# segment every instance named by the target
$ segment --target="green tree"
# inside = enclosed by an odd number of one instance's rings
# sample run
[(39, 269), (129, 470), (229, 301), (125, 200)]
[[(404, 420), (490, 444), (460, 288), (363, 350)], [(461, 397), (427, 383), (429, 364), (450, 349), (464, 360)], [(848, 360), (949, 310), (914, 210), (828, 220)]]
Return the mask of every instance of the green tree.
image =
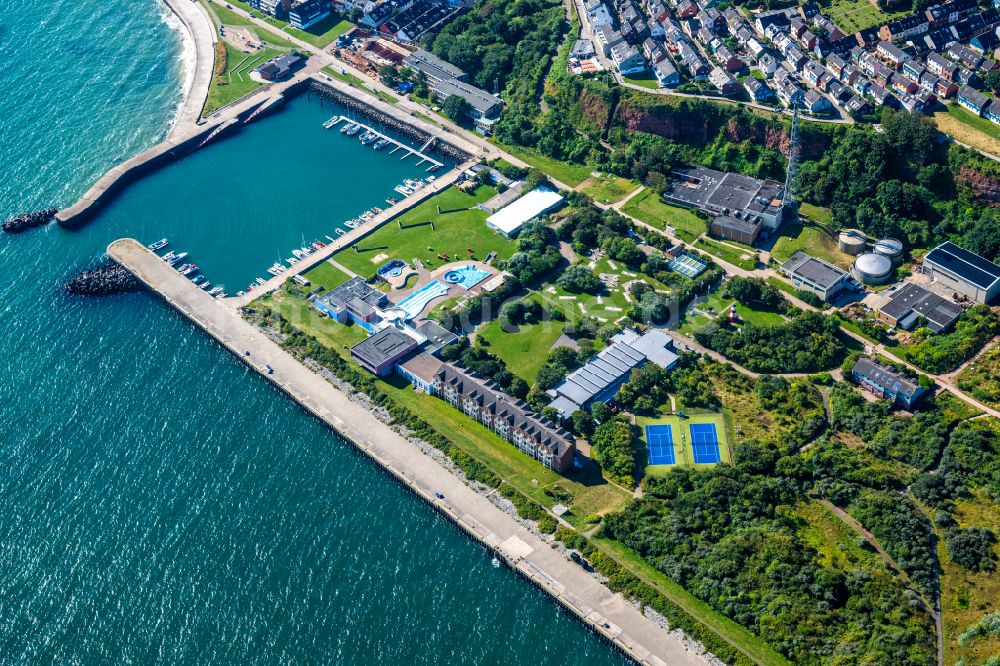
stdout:
[(450, 95), (445, 101), (442, 107), (445, 114), (452, 120), (457, 122), (466, 114), (468, 107), (468, 102), (462, 97), (458, 95)]

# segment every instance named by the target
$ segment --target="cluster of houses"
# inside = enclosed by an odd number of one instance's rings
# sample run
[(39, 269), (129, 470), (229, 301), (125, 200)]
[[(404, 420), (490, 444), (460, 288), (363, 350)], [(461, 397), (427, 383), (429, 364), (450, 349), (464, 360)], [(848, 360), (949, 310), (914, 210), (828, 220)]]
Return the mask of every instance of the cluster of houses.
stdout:
[(1000, 8), (981, 9), (974, 0), (952, 0), (854, 34), (845, 34), (813, 1), (795, 8), (761, 12), (749, 18), (735, 8), (716, 9), (716, 0), (646, 0), (641, 8), (635, 0), (615, 0), (612, 6), (601, 0), (591, 0), (585, 9), (596, 47), (624, 76), (650, 71), (664, 88), (692, 80), (710, 82), (721, 95), (745, 97), (759, 103), (780, 102), (818, 115), (837, 107), (854, 116), (867, 115), (884, 106), (913, 110), (927, 110), (943, 99), (953, 98), (969, 111), (1000, 123), (1000, 104), (983, 92), (984, 78), (1000, 66), (995, 58), (1000, 42)]
[(414, 43), (425, 33), (451, 21), (458, 13), (472, 6), (473, 0), (251, 0), (247, 0), (252, 7), (270, 16), (288, 21), (294, 28), (307, 29), (331, 15), (334, 11), (360, 15), (359, 25), (403, 42)]

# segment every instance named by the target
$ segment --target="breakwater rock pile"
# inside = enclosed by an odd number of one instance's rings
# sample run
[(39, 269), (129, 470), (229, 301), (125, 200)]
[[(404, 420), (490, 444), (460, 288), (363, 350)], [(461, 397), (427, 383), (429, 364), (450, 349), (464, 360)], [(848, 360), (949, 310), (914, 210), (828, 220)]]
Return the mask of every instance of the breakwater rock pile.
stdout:
[[(383, 112), (347, 94), (318, 82), (313, 81), (310, 86), (309, 91), (314, 94), (334, 102), (348, 109), (356, 115), (368, 118), (392, 130), (413, 140), (421, 145), (431, 138), (430, 134), (392, 115)], [(458, 162), (464, 162), (472, 157), (469, 153), (440, 138), (426, 152), (436, 152), (451, 160)]]
[(138, 291), (141, 287), (139, 280), (125, 268), (110, 259), (93, 268), (83, 271), (69, 281), (65, 286), (66, 292), (73, 295), (100, 296)]
[(40, 226), (51, 222), (58, 211), (54, 208), (49, 208), (38, 211), (20, 214), (9, 219), (2, 224), (2, 231), (9, 233), (14, 233), (26, 230), (33, 227)]

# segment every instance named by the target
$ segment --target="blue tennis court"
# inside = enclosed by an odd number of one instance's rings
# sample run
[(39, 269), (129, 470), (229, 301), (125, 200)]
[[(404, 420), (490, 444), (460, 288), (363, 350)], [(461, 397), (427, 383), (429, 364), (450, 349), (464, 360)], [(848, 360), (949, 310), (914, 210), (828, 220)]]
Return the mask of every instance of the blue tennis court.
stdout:
[(719, 463), (721, 459), (719, 448), (719, 442), (715, 423), (703, 423), (699, 424), (689, 424), (693, 454), (695, 464), (704, 464)]
[(650, 465), (671, 465), (675, 464), (675, 456), (673, 444), (672, 429), (670, 425), (667, 424), (645, 425), (645, 432), (647, 445), (649, 454), (648, 456)]

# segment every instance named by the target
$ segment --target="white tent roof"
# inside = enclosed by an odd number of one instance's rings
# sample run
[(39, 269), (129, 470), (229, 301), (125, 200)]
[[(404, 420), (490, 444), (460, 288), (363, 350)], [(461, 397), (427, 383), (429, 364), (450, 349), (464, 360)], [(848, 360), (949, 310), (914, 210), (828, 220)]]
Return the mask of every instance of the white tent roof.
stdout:
[(562, 201), (563, 197), (556, 192), (540, 187), (522, 196), (512, 203), (502, 208), (487, 219), (488, 225), (508, 235), (520, 228), (523, 224), (529, 221), (551, 209)]

